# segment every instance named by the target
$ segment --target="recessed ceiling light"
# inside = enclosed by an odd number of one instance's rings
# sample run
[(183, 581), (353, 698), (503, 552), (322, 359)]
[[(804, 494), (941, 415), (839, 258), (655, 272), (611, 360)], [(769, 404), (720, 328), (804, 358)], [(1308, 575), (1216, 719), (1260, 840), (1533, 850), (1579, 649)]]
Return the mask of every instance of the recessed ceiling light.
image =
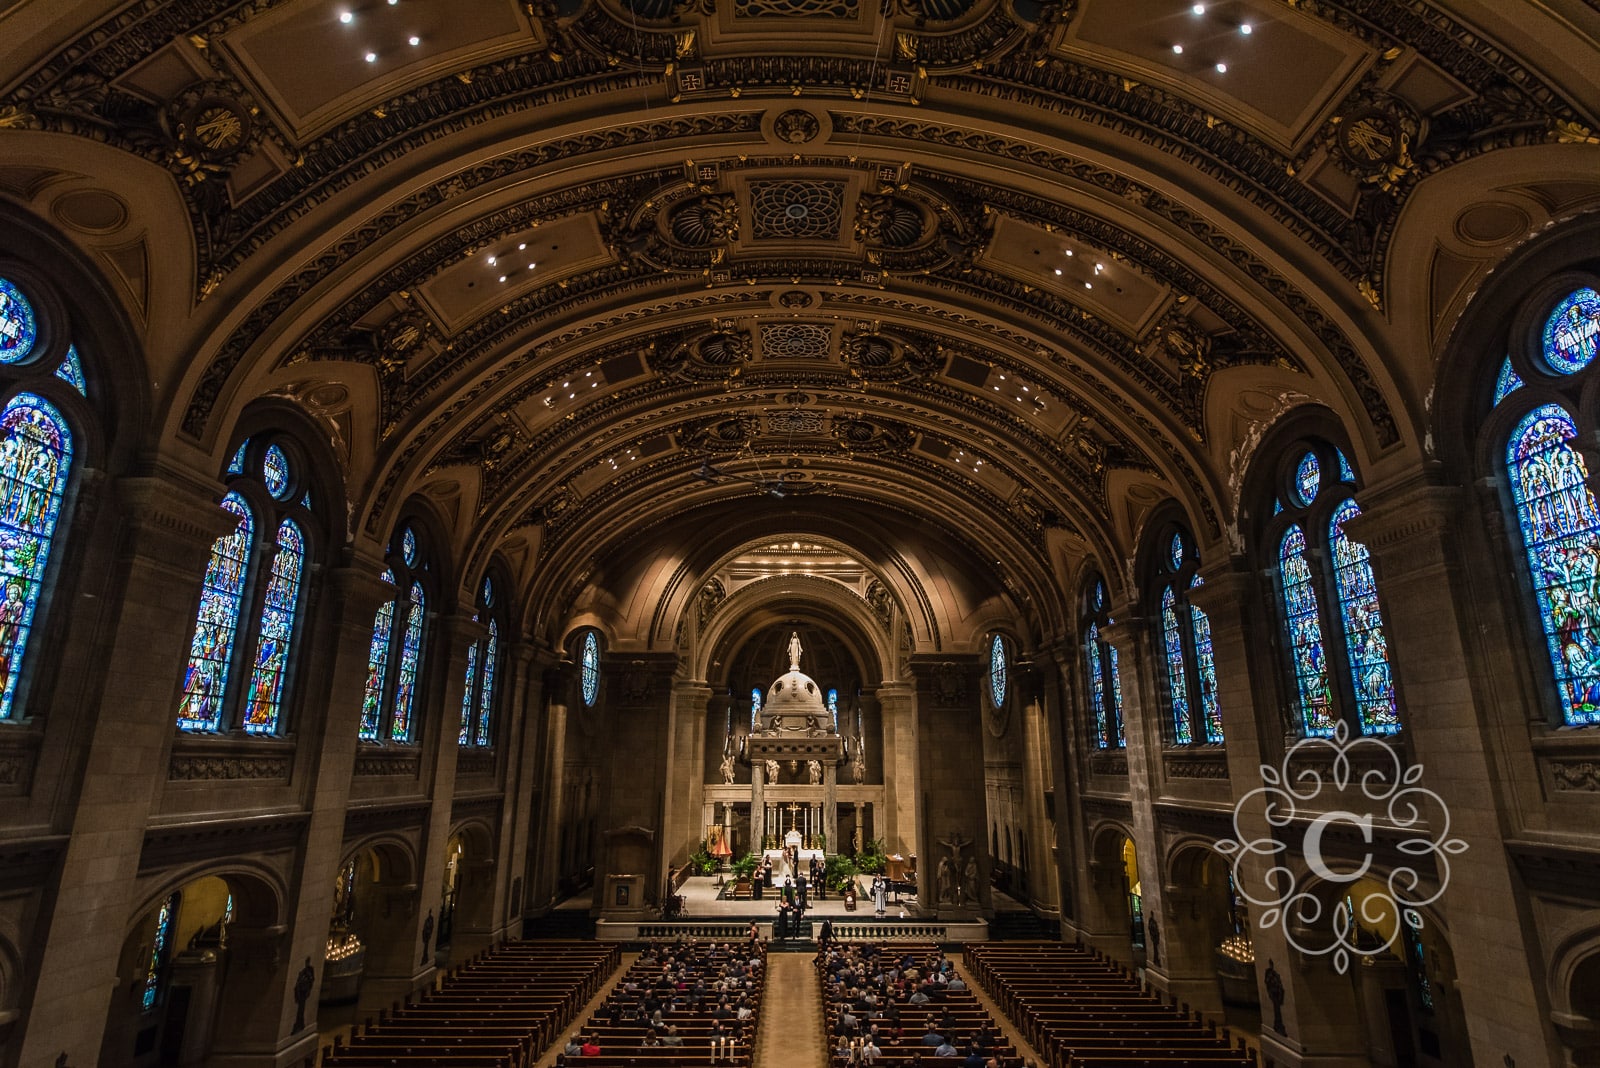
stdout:
[(409, 44), (414, 47), (420, 45), (420, 37), (418, 36), (414, 35), (409, 38)]
[(1085, 281), (1083, 286), (1087, 289), (1091, 289), (1091, 291), (1093, 287), (1092, 282)]
[(518, 250), (525, 250), (527, 246), (525, 242), (523, 243), (519, 243)]
[(1240, 34), (1249, 35), (1253, 32), (1253, 26), (1249, 23), (1242, 23), (1239, 28)]
[(500, 275), (498, 280), (502, 283), (507, 281), (507, 275)]
[(1215, 70), (1219, 73), (1226, 73), (1228, 69), (1226, 63), (1219, 62), (1215, 66)]
[(1175, 44), (1171, 47), (1174, 54), (1182, 54), (1184, 50), (1183, 46), (1180, 44)]
[(344, 24), (349, 24), (353, 22), (354, 16), (352, 12), (348, 11), (342, 11), (339, 15), (339, 21)]
[(1204, 3), (1195, 3), (1191, 9), (1194, 15), (1203, 15), (1206, 9)]
[(369, 63), (374, 63), (378, 59), (376, 52), (369, 52), (365, 54), (365, 61)]
[(497, 264), (497, 258), (494, 256), (490, 256), (487, 260), (488, 265), (493, 266)]
[(1054, 272), (1056, 276), (1061, 276), (1063, 273), (1062, 269), (1056, 268)]
[(533, 271), (536, 267), (536, 263), (530, 262), (528, 265), (528, 270)]

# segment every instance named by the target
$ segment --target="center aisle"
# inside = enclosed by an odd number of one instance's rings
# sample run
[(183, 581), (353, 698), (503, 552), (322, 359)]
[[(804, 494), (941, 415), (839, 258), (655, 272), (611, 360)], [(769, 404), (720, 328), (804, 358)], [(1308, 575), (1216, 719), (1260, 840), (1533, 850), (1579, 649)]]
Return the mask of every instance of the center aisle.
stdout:
[(811, 956), (805, 953), (773, 952), (767, 956), (767, 971), (759, 1029), (756, 1038), (754, 1068), (826, 1068), (825, 1047), (818, 982)]

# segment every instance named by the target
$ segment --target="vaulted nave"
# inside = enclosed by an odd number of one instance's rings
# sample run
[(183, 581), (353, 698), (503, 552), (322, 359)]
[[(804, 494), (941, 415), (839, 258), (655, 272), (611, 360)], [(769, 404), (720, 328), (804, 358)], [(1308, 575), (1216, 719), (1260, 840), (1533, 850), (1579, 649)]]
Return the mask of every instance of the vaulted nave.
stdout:
[[(1591, 473), (1600, 449), (1600, 3), (1567, 0), (0, 0), (0, 795), (0, 1066), (292, 1068), (385, 1013), (384, 1043), (479, 1019), (486, 1066), (547, 1068), (567, 1027), (657, 940), (698, 939), (670, 969), (759, 1011), (763, 968), (702, 952), (708, 940), (815, 949), (826, 918), (842, 956), (817, 961), (815, 1051), (836, 1050), (841, 1013), (965, 975), (951, 1029), (1023, 1043), (1051, 1066), (1203, 1062), (1214, 1033), (1277, 1068), (1531, 1068), (1600, 1065), (1600, 514)], [(783, 1068), (721, 1017), (739, 1032), (739, 1068)]]

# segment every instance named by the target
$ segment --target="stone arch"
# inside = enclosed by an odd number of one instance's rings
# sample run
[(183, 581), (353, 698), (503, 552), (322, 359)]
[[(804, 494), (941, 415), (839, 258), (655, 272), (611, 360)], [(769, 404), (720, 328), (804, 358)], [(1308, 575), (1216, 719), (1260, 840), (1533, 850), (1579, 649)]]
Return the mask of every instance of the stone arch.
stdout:
[(441, 951), (448, 945), (452, 960), (465, 960), (489, 943), (492, 936), (497, 852), (497, 835), (489, 820), (481, 817), (470, 817), (454, 823), (446, 840), (445, 881), (442, 891), (437, 946)]
[(1546, 973), (1546, 981), (1551, 1007), (1551, 1019), (1562, 1042), (1568, 1049), (1572, 1064), (1584, 1068), (1600, 1064), (1600, 917), (1589, 911), (1563, 929), (1551, 948)]
[(709, 679), (715, 654), (724, 649), (734, 626), (749, 626), (751, 616), (757, 613), (783, 613), (785, 606), (818, 606), (826, 610), (826, 616), (849, 645), (869, 658), (858, 664), (863, 679), (892, 677), (896, 669), (896, 654), (867, 604), (840, 584), (811, 576), (785, 575), (760, 579), (740, 589), (723, 601), (709, 621), (707, 631), (696, 644), (689, 666), (695, 677)]

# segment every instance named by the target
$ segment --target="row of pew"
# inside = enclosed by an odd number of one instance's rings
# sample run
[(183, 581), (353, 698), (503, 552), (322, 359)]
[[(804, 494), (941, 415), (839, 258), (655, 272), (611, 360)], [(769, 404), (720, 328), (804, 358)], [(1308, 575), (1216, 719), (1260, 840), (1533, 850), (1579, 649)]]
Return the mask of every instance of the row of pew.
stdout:
[(1051, 942), (993, 942), (966, 945), (963, 954), (970, 972), (1052, 1068), (1243, 1068), (1257, 1064), (1256, 1054), (1233, 1036), (1168, 998), (1143, 986), (1125, 967), (1087, 946)]
[[(872, 1063), (879, 1068), (902, 1068), (918, 1060), (927, 1067), (960, 1064), (977, 1036), (987, 1032), (995, 1043), (985, 1051), (985, 1057), (992, 1055), (1002, 1068), (1021, 1068), (1022, 1060), (1017, 1050), (971, 990), (949, 990), (943, 986), (931, 989), (931, 1000), (922, 1005), (909, 1002), (912, 987), (899, 989), (886, 998), (883, 990), (875, 989), (880, 1001), (873, 1012), (854, 1010), (863, 1033), (878, 1023), (878, 1055)], [(829, 959), (825, 950), (817, 958), (818, 977), (821, 985), (822, 1031), (826, 1034), (831, 1068), (864, 1063), (859, 1051), (839, 1044), (839, 1021), (849, 1001), (850, 990), (830, 983)], [(946, 958), (936, 942), (895, 941), (870, 943), (874, 959), (903, 961), (910, 957), (920, 976), (926, 977), (933, 966)], [(920, 1042), (930, 1028), (939, 1029), (959, 1051), (959, 1058), (937, 1058), (934, 1048)], [(863, 947), (860, 942), (836, 947), (846, 953)], [(889, 1000), (893, 1001), (898, 1022), (889, 1015)]]
[(322, 1068), (532, 1068), (543, 1050), (573, 1021), (621, 963), (617, 945), (585, 941), (538, 941), (506, 942), (449, 971), (434, 988), (413, 995), (354, 1029), (348, 1043), (340, 1040), (322, 1050)]
[[(727, 1065), (733, 1068), (750, 1068), (765, 982), (766, 944), (746, 941), (706, 942), (682, 940), (674, 942), (653, 942), (617, 981), (605, 1000), (583, 1025), (582, 1033), (601, 1048), (598, 1057), (567, 1058), (568, 1068), (704, 1068)], [(679, 1007), (663, 1016), (659, 1026), (651, 1021), (652, 1013), (640, 1014), (638, 1003), (664, 1000), (661, 978), (668, 960), (678, 965), (672, 987)], [(717, 978), (742, 970), (748, 978), (748, 990), (724, 994), (714, 989)], [(748, 1019), (739, 1022), (736, 1016), (719, 1022), (715, 1014), (723, 1004), (734, 1014), (742, 1002), (752, 1011)], [(669, 1025), (682, 1045), (648, 1045), (651, 1036), (663, 1038)], [(708, 988), (697, 1000), (693, 987), (698, 979)], [(630, 983), (638, 988), (637, 994), (629, 991)]]

